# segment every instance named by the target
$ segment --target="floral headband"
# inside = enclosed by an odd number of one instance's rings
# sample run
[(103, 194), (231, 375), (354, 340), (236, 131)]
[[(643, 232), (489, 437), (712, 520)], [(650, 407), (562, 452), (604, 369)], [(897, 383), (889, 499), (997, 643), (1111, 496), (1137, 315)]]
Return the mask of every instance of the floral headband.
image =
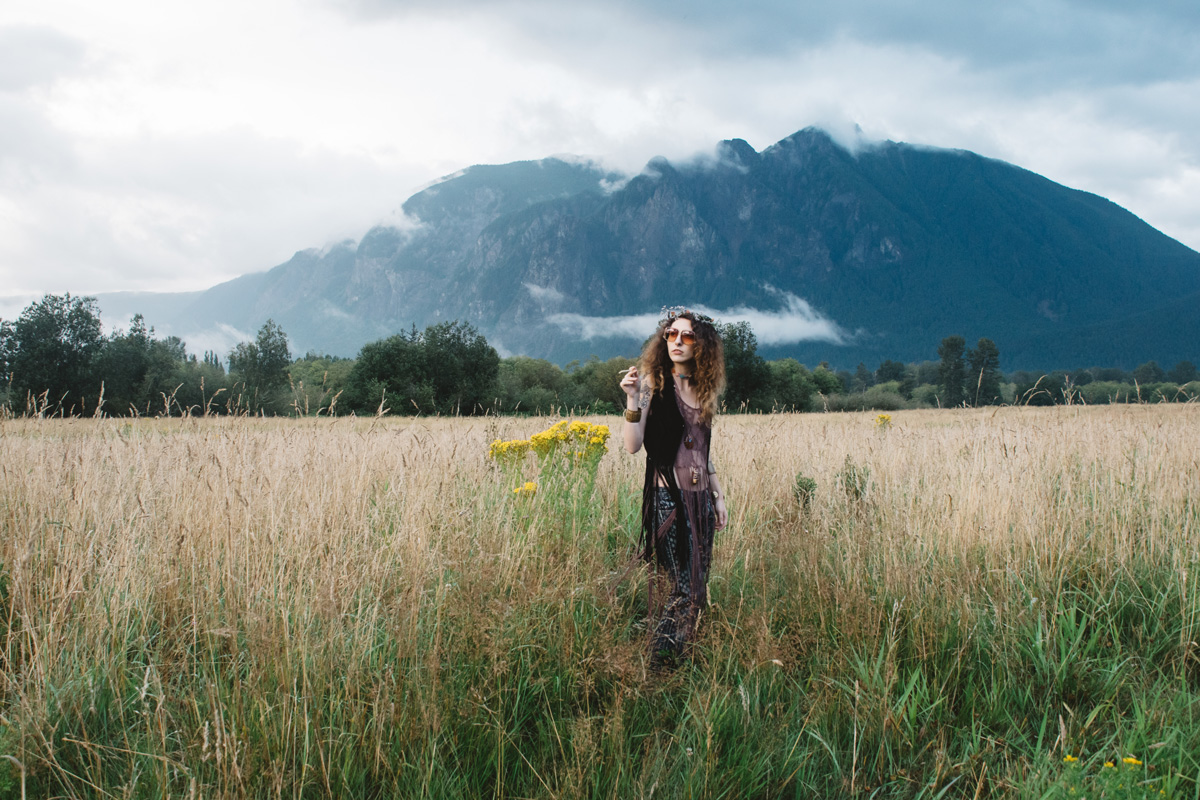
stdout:
[(695, 311), (683, 306), (676, 306), (668, 307), (664, 306), (661, 313), (664, 315), (664, 319), (660, 321), (660, 325), (668, 324), (682, 315), (687, 314), (696, 322), (710, 325), (714, 325), (714, 321), (712, 317)]

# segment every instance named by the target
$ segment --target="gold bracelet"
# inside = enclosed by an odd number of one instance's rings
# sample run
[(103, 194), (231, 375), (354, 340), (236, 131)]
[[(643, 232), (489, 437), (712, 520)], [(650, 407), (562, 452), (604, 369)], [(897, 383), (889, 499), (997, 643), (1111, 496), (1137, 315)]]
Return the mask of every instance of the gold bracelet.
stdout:
[(624, 417), (627, 422), (633, 423), (637, 423), (640, 421), (642, 413), (641, 409), (636, 409), (632, 410), (626, 409), (624, 413)]

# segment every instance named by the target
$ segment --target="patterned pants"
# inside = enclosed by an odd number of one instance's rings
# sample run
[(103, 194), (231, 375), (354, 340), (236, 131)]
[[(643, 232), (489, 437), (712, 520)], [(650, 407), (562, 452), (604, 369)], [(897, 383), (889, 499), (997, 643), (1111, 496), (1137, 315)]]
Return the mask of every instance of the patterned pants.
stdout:
[[(711, 539), (703, 533), (712, 530), (713, 511), (706, 492), (702, 496), (701, 513), (707, 517), (699, 535), (701, 551), (700, 586), (693, 587), (693, 577), (691, 567), (691, 536), (688, 516), (684, 509), (678, 509), (673, 524), (655, 544), (655, 557), (660, 573), (665, 573), (669, 586), (661, 614), (655, 624), (651, 640), (651, 662), (653, 666), (663, 667), (683, 654), (686, 645), (693, 637), (700, 608), (699, 599), (706, 583), (711, 559)], [(655, 505), (655, 529), (660, 528), (676, 508), (669, 491), (661, 487), (656, 490)]]

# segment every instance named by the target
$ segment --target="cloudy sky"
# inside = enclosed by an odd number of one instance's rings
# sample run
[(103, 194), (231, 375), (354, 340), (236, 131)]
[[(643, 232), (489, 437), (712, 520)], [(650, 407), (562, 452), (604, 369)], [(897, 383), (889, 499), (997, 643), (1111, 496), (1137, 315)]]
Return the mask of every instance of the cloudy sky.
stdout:
[(758, 150), (813, 123), (841, 133), (859, 125), (866, 137), (968, 149), (1030, 168), (1059, 182), (1107, 196), (1193, 248), (1200, 246), (1200, 5), (1192, 0), (1004, 0), (845, 0), (841, 2), (668, 0), (272, 0), (178, 3), (159, 0), (44, 0), (0, 5), (0, 296), (197, 289), (280, 263), (297, 250), (361, 236), (371, 225), (393, 219), (402, 201), (421, 185), (464, 166), (575, 153), (636, 173), (651, 156), (687, 157), (725, 138), (742, 137)]

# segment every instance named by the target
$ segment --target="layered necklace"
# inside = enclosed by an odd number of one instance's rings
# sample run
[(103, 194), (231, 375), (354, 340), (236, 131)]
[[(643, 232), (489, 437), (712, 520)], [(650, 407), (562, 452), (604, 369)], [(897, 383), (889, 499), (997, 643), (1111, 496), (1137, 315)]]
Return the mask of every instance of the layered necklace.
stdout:
[[(692, 450), (695, 446), (695, 441), (691, 433), (689, 431), (685, 436), (683, 443), (687, 450)], [(683, 373), (673, 373), (675, 377), (682, 381), (691, 381), (691, 376)], [(695, 469), (693, 467), (692, 483), (696, 485), (698, 478)]]

